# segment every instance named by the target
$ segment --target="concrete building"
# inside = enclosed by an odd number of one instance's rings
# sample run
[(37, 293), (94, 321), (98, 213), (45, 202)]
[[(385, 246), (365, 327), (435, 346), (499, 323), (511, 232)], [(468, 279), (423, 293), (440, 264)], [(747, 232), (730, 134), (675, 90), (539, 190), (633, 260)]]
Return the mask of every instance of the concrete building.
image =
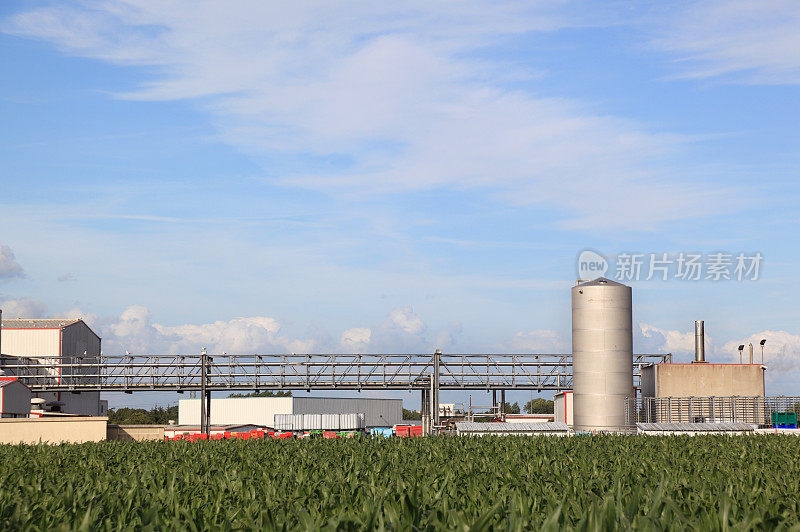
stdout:
[(654, 364), (642, 368), (641, 381), (642, 397), (730, 397), (734, 396), (751, 397), (763, 397), (765, 393), (764, 376), (766, 368), (759, 364), (668, 363), (670, 364)]
[(20, 417), (25, 418), (29, 417), (31, 409), (31, 393), (28, 387), (16, 379), (16, 377), (0, 377), (0, 418), (15, 418)]
[[(44, 370), (55, 382), (68, 383), (72, 377), (91, 370), (76, 368), (70, 368), (68, 364), (77, 364), (83, 362), (98, 362), (101, 350), (101, 339), (80, 319), (3, 319), (0, 330), (2, 355), (16, 357), (29, 362), (33, 366), (46, 360), (52, 362), (54, 357), (60, 364), (67, 364), (59, 369)], [(107, 407), (100, 401), (100, 392), (54, 392), (52, 393), (34, 393), (34, 397), (44, 398), (48, 409), (77, 415), (90, 416), (106, 415)], [(7, 368), (4, 374), (13, 376), (14, 370)]]
[[(341, 414), (364, 413), (366, 427), (391, 427), (402, 422), (402, 399), (316, 397), (251, 397), (249, 398), (212, 398), (210, 416), (212, 425), (252, 424), (267, 427), (275, 427), (275, 414)], [(179, 425), (200, 424), (200, 399), (179, 400)]]
[(641, 384), (642, 402), (637, 417), (658, 423), (733, 422), (744, 421), (763, 424), (769, 413), (764, 401), (765, 393), (764, 377), (766, 368), (759, 364), (713, 364), (704, 362), (686, 363), (655, 364), (642, 368)]

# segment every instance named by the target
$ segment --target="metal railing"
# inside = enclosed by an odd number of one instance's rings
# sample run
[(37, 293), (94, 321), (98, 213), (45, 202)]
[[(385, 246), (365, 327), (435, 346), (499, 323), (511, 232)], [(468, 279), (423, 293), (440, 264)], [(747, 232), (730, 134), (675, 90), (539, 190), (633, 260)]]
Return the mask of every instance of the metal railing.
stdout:
[(630, 426), (636, 423), (741, 422), (762, 426), (772, 426), (772, 413), (800, 412), (800, 397), (794, 396), (752, 397), (736, 396), (734, 397), (649, 397), (627, 398), (625, 405), (626, 420)]
[[(244, 355), (218, 354), (208, 356), (206, 389), (214, 391), (224, 390), (417, 389), (429, 388), (436, 355), (394, 354), (316, 354)], [(201, 354), (182, 355), (103, 355), (93, 358), (41, 357), (0, 357), (0, 368), (5, 374), (16, 376), (34, 391), (116, 391), (161, 390), (183, 391), (200, 390), (203, 383)], [(441, 354), (438, 362), (440, 389), (561, 391), (572, 389), (571, 354)], [(633, 357), (634, 383), (638, 384), (641, 366), (672, 361), (672, 354), (640, 354)]]

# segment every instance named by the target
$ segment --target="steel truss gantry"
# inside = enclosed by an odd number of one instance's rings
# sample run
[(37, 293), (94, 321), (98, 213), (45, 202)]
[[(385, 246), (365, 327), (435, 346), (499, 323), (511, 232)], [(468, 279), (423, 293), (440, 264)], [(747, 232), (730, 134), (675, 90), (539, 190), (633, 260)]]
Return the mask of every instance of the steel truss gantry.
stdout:
[[(431, 388), (431, 378), (437, 377), (439, 390), (514, 390), (559, 391), (572, 389), (572, 354), (329, 354), (237, 355), (224, 354), (207, 354), (207, 377), (203, 379), (203, 354), (169, 355), (107, 355), (64, 362), (58, 357), (0, 357), (0, 369), (7, 375), (16, 376), (35, 392), (132, 391), (182, 391), (275, 390), (419, 390)], [(652, 363), (671, 362), (672, 354), (638, 354), (633, 356), (634, 384), (638, 385), (641, 366)]]

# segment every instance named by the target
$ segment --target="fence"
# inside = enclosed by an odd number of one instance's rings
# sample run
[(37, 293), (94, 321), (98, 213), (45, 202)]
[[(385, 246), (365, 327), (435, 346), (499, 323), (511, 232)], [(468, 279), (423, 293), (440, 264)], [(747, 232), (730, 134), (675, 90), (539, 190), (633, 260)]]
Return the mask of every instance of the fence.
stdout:
[(795, 396), (753, 397), (736, 397), (643, 397), (626, 399), (625, 410), (627, 423), (632, 426), (636, 423), (741, 422), (764, 426), (772, 426), (772, 413), (796, 412), (800, 414), (800, 397)]

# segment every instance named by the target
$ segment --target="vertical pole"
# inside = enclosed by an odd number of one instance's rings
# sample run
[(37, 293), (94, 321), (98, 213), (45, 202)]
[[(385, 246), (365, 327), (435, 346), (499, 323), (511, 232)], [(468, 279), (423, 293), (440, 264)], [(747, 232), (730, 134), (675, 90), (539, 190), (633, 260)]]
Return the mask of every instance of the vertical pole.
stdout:
[(497, 406), (497, 392), (494, 388), (492, 391), (492, 414), (493, 416), (497, 415), (498, 411)]
[(428, 415), (429, 407), (429, 402), (427, 394), (428, 390), (423, 388), (421, 391), (421, 413), (423, 433), (425, 435), (429, 434), (429, 413)]
[(428, 410), (429, 430), (429, 434), (434, 434), (436, 422), (434, 412), (439, 409), (437, 404), (436, 406), (435, 399), (436, 395), (435, 393), (435, 389), (436, 381), (432, 373), (430, 380), (430, 387), (428, 393)]
[(440, 420), (439, 403), (440, 405), (440, 378), (441, 350), (437, 349), (434, 355), (434, 398), (433, 402), (434, 406), (433, 413), (433, 423), (435, 432), (439, 430)]
[(751, 365), (754, 363), (753, 344), (751, 343), (749, 343), (749, 361)]
[(500, 410), (501, 414), (501, 421), (505, 421), (506, 408), (505, 393), (505, 389), (501, 389), (501, 406)]
[(200, 406), (200, 432), (205, 434), (206, 430), (205, 426), (206, 420), (206, 380), (207, 376), (206, 374), (207, 368), (206, 364), (207, 352), (204, 347), (201, 353), (201, 383)]

